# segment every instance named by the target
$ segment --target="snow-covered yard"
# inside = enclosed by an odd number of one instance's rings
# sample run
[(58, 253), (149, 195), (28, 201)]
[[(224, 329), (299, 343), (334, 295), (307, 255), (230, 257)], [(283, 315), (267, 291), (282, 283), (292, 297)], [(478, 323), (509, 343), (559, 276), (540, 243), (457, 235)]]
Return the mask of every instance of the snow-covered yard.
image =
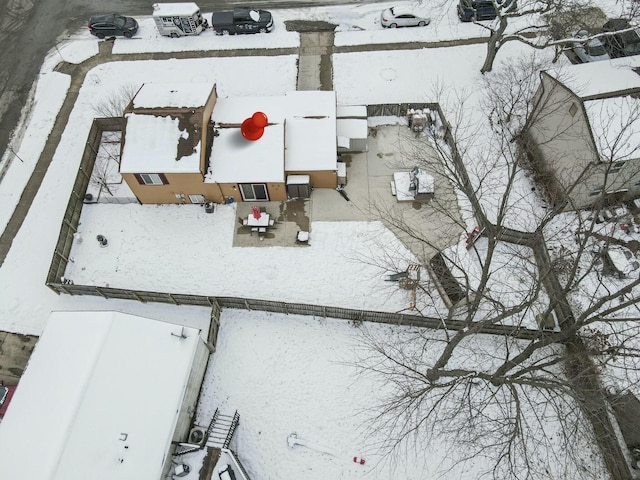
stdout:
[[(388, 388), (380, 379), (362, 378), (355, 373), (360, 329), (345, 321), (228, 310), (223, 312), (217, 352), (212, 356), (197, 420), (206, 424), (216, 406), (239, 411), (242, 420), (233, 445), (254, 478), (356, 479), (361, 478), (433, 478), (445, 471), (445, 478), (476, 478), (492, 465), (493, 458), (479, 458), (457, 465), (450, 438), (437, 436), (396, 458), (384, 457), (375, 446), (385, 439), (383, 432), (371, 435), (368, 411)], [(114, 287), (169, 291), (179, 283), (193, 293), (234, 295), (279, 300), (285, 293), (291, 301), (395, 311), (407, 308), (407, 296), (381, 281), (380, 271), (355, 260), (371, 250), (372, 241), (386, 243), (394, 254), (405, 253), (393, 235), (378, 222), (346, 223), (319, 222), (314, 224), (312, 249), (231, 249), (231, 232), (237, 220), (233, 206), (221, 207), (211, 216), (198, 207), (161, 207), (132, 205), (87, 206), (82, 226), (92, 247), (74, 252), (70, 277), (102, 285), (107, 271)], [(207, 329), (210, 311), (200, 308), (145, 304), (86, 297), (57, 296), (43, 284), (95, 107), (123, 87), (148, 82), (215, 82), (221, 95), (279, 95), (296, 88), (296, 54), (273, 57), (250, 57), (118, 62), (98, 66), (88, 74), (50, 168), (0, 271), (0, 330), (38, 335), (51, 310), (118, 310)], [(483, 125), (486, 120), (477, 93), (485, 45), (472, 45), (415, 50), (333, 54), (333, 80), (339, 105), (355, 104), (439, 101), (446, 113), (454, 113), (463, 97), (468, 122)], [(247, 38), (214, 37), (209, 31), (197, 38), (168, 39), (157, 36), (148, 18), (142, 20), (138, 39), (115, 42), (114, 53), (260, 47), (293, 49), (299, 45), (299, 34), (284, 31), (285, 19), (327, 20), (339, 25), (335, 45), (444, 40), (480, 36), (484, 30), (473, 24), (459, 24), (449, 3), (426, 29), (381, 30), (378, 21), (383, 4), (273, 12), (278, 25), (275, 33)], [(42, 70), (34, 96), (34, 105), (14, 144), (16, 155), (0, 186), (0, 226), (5, 227), (35, 164), (70, 83), (68, 77), (52, 70), (58, 61), (80, 62), (97, 53), (97, 41), (86, 32), (75, 34), (53, 51)], [(558, 463), (560, 443), (547, 444), (532, 461), (556, 478), (584, 478), (585, 472), (564, 472)], [(575, 446), (596, 479), (605, 477), (596, 449), (577, 435)], [(529, 205), (510, 223), (527, 226), (535, 200), (525, 177), (515, 186), (523, 191), (519, 201)], [(496, 70), (530, 53), (527, 47), (512, 41), (499, 53)], [(109, 233), (110, 249), (100, 249), (93, 238), (114, 215), (120, 216), (123, 230)], [(138, 259), (145, 268), (131, 268), (131, 237), (146, 246), (146, 257)], [(164, 265), (164, 251), (182, 251), (186, 261)], [(405, 330), (384, 326), (369, 326), (378, 333), (402, 336)], [(309, 445), (289, 448), (286, 438), (294, 432)], [(545, 419), (548, 432), (558, 428), (557, 418)], [(491, 350), (494, 339), (477, 348)], [(353, 462), (354, 456), (366, 459), (364, 466)], [(552, 58), (552, 52), (541, 52), (542, 58)], [(106, 216), (91, 215), (92, 208)], [(308, 273), (300, 277), (301, 264)], [(474, 226), (472, 217), (463, 220)]]

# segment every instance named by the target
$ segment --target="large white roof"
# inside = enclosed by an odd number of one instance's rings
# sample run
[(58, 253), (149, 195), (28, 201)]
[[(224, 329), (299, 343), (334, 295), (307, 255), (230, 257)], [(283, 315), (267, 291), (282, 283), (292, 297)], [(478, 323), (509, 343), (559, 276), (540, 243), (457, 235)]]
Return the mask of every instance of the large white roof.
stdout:
[(0, 426), (0, 461), (2, 478), (38, 480), (158, 480), (173, 436), (189, 375), (200, 338), (199, 330), (117, 312), (76, 312), (52, 312), (31, 357), (8, 411)]
[[(307, 171), (336, 170), (336, 97), (333, 91), (293, 91), (282, 96), (218, 98), (212, 114), (212, 120), (219, 126), (220, 135), (213, 140), (210, 174), (206, 181), (227, 182), (283, 182), (285, 168), (289, 171), (300, 170)], [(241, 135), (239, 126), (246, 119), (259, 111), (266, 114), (269, 124), (262, 138), (253, 142), (245, 141)], [(282, 128), (282, 140), (274, 141), (275, 126)]]
[(146, 83), (139, 90), (133, 100), (133, 108), (197, 108), (205, 105), (214, 87), (213, 83)]
[(178, 119), (170, 116), (157, 116), (149, 114), (142, 114), (128, 113), (126, 117), (126, 133), (124, 145), (121, 157), (120, 173), (196, 173), (200, 171), (200, 156), (201, 142), (198, 138), (193, 151), (190, 155), (177, 158), (178, 152), (178, 143), (180, 138), (188, 138), (189, 131), (180, 129)]

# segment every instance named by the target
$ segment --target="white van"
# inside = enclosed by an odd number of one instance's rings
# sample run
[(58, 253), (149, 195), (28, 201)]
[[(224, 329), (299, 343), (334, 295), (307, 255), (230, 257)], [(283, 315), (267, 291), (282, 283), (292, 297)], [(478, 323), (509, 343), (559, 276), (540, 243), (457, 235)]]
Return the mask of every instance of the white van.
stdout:
[(155, 3), (153, 6), (153, 19), (160, 34), (174, 38), (189, 35), (197, 35), (210, 26), (207, 21), (201, 14), (198, 5), (194, 3)]

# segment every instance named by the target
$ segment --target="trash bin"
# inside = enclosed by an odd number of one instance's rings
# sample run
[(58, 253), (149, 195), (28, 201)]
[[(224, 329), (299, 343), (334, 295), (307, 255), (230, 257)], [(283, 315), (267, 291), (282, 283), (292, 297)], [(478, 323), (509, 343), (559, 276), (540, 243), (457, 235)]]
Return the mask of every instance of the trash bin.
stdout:
[(206, 213), (213, 213), (214, 211), (214, 203), (212, 202), (207, 202), (204, 204)]

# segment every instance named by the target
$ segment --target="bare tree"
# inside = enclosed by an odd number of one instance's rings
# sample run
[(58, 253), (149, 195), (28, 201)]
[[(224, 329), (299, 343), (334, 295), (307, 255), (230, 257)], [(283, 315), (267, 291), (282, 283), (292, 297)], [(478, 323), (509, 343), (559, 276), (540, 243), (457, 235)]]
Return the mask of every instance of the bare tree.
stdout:
[[(520, 139), (535, 106), (538, 65), (522, 63), (494, 73), (486, 85), (484, 142), (477, 142), (477, 134), (451, 124), (433, 125), (428, 140), (434, 155), (426, 156), (424, 148), (405, 152), (418, 166), (443, 172), (484, 229), (484, 235), (467, 245), (462, 239), (444, 249), (430, 237), (420, 236), (400, 215), (384, 219), (391, 228), (430, 245), (421, 251), (440, 250), (435, 258), (421, 257), (446, 294), (455, 287), (459, 294), (447, 312), (439, 315), (442, 330), (367, 332), (359, 366), (364, 373), (383, 377), (386, 387), (380, 401), (373, 409), (373, 428), (384, 433), (387, 440), (380, 446), (398, 452), (417, 438), (448, 442), (449, 456), (441, 466), (444, 475), (459, 461), (483, 462), (482, 474), (496, 478), (602, 478), (605, 466), (614, 478), (632, 478), (610, 422), (602, 382), (628, 388), (638, 384), (640, 377), (636, 376), (640, 328), (636, 320), (640, 279), (607, 276), (600, 247), (615, 236), (614, 225), (598, 224), (598, 212), (570, 213), (541, 199), (537, 205), (525, 165), (526, 155)], [(526, 231), (519, 231), (512, 219), (526, 217)], [(448, 276), (441, 275), (432, 260), (437, 257)], [(607, 367), (615, 363), (625, 375), (614, 375)], [(464, 225), (457, 218), (451, 224)]]
[[(531, 0), (509, 1), (491, 0), (497, 12), (497, 16), (494, 22), (475, 22), (488, 31), (487, 52), (481, 70), (483, 74), (491, 71), (498, 52), (507, 43), (517, 41), (536, 49), (554, 48), (556, 52), (555, 59), (575, 42), (583, 42), (596, 38), (602, 38), (632, 30), (634, 26), (611, 32), (603, 32), (602, 27), (606, 20), (604, 13), (590, 0)], [(631, 5), (624, 14), (629, 18), (633, 18), (638, 14), (636, 5)], [(590, 37), (576, 38), (575, 35), (581, 29), (592, 33)]]
[(96, 117), (103, 118), (109, 118), (122, 117), (124, 110), (134, 97), (140, 87), (132, 84), (125, 84), (118, 89), (117, 91), (106, 97), (93, 107), (93, 111)]

